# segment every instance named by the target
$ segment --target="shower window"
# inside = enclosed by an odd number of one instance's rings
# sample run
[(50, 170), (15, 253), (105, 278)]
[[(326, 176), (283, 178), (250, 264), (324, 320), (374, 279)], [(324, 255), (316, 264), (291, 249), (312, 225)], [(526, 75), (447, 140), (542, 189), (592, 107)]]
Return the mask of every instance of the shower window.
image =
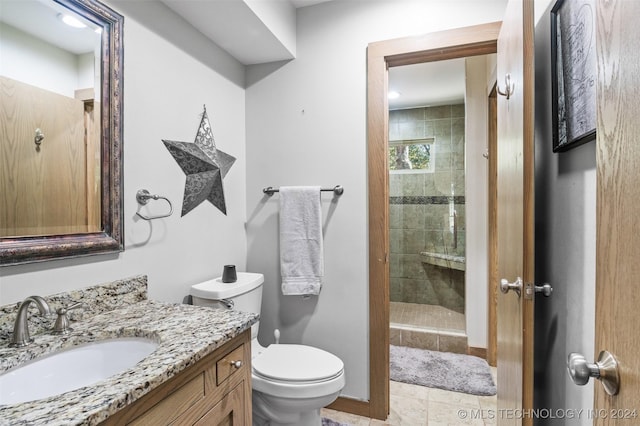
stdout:
[(435, 138), (426, 138), (424, 139), (389, 141), (389, 167), (390, 173), (434, 173), (434, 161)]

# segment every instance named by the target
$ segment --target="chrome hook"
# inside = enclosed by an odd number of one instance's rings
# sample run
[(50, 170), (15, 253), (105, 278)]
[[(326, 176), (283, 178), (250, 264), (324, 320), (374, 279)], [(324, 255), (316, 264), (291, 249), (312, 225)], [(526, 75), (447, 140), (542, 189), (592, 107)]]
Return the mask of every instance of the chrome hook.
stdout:
[(496, 89), (497, 91), (501, 96), (505, 96), (508, 101), (510, 98), (514, 93), (515, 87), (515, 83), (511, 82), (511, 78), (510, 73), (506, 73), (505, 76), (505, 87), (504, 91), (501, 90), (497, 84)]

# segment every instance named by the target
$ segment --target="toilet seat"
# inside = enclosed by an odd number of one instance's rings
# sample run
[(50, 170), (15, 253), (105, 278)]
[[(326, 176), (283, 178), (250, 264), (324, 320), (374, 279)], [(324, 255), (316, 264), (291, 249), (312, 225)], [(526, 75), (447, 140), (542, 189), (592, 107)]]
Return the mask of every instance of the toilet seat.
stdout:
[(338, 357), (326, 351), (311, 346), (287, 344), (275, 344), (266, 348), (252, 360), (252, 377), (254, 390), (277, 396), (295, 398), (307, 398), (330, 394), (339, 391), (345, 385), (344, 372), (344, 364)]

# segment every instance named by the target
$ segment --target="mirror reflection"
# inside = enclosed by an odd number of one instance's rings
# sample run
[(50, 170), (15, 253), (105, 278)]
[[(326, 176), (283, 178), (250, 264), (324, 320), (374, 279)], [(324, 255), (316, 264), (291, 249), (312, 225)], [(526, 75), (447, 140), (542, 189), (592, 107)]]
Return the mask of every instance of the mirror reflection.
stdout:
[(0, 92), (0, 237), (14, 237), (90, 233), (102, 231), (101, 214), (101, 128), (100, 124), (101, 62), (101, 27), (53, 2), (25, 0), (16, 1), (2, 0), (2, 12), (0, 16)]

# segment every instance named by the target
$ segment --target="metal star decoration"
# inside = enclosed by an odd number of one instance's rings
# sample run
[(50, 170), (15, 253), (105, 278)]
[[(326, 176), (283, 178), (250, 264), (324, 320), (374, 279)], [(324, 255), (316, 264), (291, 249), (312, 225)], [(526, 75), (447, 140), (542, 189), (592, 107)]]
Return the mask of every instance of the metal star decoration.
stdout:
[(164, 144), (186, 175), (186, 181), (181, 216), (185, 215), (205, 200), (209, 201), (222, 212), (226, 215), (226, 207), (222, 180), (226, 175), (235, 161), (235, 157), (217, 149), (215, 143), (206, 110), (204, 105), (204, 110), (194, 143), (166, 140), (162, 140)]

